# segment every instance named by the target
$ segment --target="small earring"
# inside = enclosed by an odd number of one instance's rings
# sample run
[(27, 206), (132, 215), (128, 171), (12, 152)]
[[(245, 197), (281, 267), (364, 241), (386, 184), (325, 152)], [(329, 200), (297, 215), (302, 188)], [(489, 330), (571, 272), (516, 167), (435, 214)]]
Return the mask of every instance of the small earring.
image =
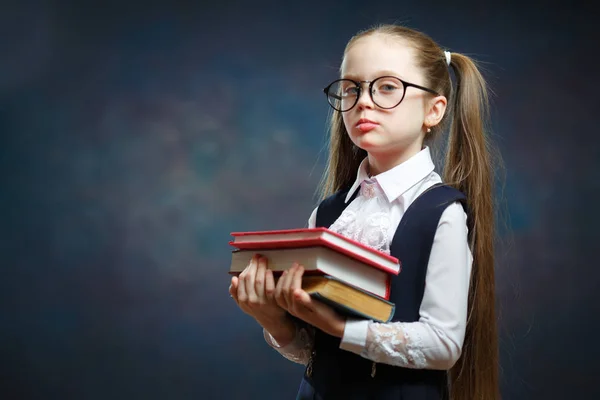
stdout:
[(430, 133), (431, 132), (431, 128), (427, 128), (427, 133)]

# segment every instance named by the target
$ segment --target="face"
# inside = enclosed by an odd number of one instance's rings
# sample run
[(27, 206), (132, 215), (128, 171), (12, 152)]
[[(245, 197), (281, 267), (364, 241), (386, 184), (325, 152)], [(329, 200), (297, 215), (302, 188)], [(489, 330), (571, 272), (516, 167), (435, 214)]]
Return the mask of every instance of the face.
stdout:
[[(358, 102), (351, 110), (342, 113), (344, 123), (351, 139), (355, 145), (371, 154), (409, 151), (415, 153), (421, 150), (425, 129), (424, 122), (427, 112), (427, 103), (433, 96), (425, 91), (412, 87), (406, 87), (402, 102), (396, 107), (391, 109), (383, 109), (374, 104), (368, 92), (368, 83), (363, 83)], [(348, 78), (358, 81), (371, 81), (379, 77), (391, 75), (417, 85), (426, 86), (424, 77), (414, 63), (414, 50), (399, 40), (381, 35), (372, 35), (360, 39), (351, 46), (344, 57), (341, 70), (343, 78)], [(397, 90), (401, 91), (402, 87), (397, 88), (382, 81), (385, 86), (377, 85), (380, 93), (373, 96), (382, 96)]]

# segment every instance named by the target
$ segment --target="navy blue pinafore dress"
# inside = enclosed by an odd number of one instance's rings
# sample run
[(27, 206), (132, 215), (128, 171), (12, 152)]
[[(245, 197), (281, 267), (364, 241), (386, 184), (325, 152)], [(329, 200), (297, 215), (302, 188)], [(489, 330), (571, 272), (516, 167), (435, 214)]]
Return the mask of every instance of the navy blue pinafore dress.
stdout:
[[(404, 368), (380, 363), (376, 364), (356, 354), (340, 349), (340, 340), (316, 329), (311, 367), (306, 369), (297, 395), (297, 400), (330, 400), (334, 399), (355, 400), (371, 399), (376, 400), (439, 400), (448, 398), (448, 378), (447, 371)], [(390, 299), (397, 307), (392, 321), (413, 322), (419, 320), (419, 311), (425, 288), (425, 280), (430, 253), (440, 217), (447, 206), (458, 201), (466, 208), (466, 198), (463, 193), (449, 186), (438, 184), (425, 191), (408, 207), (397, 228), (389, 252), (400, 260), (402, 267), (400, 274), (392, 279)], [(342, 190), (323, 200), (318, 207), (316, 219), (316, 227), (329, 227), (341, 214), (348, 204), (344, 200), (348, 192)]]

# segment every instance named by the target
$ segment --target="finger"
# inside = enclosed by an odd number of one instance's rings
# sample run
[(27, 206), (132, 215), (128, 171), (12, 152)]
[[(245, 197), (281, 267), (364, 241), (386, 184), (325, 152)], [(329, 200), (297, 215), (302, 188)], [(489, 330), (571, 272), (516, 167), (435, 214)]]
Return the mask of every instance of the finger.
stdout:
[(272, 301), (274, 296), (275, 290), (275, 282), (274, 278), (273, 271), (269, 269), (267, 269), (265, 273), (265, 297), (271, 301)]
[(298, 263), (294, 263), (290, 269), (289, 268), (288, 273), (284, 282), (284, 289), (290, 290), (291, 286), (296, 272), (298, 267)]
[(250, 264), (247, 269), (248, 269), (247, 274), (244, 280), (245, 286), (245, 291), (248, 297), (248, 301), (251, 303), (256, 303), (257, 299), (255, 288), (254, 289), (255, 284), (255, 280), (257, 264), (257, 257), (258, 256), (254, 255)]
[(265, 285), (266, 272), (267, 266), (267, 261), (265, 257), (259, 257), (258, 264), (256, 272), (254, 289), (258, 299), (264, 299)]
[(239, 275), (240, 280), (243, 280), (247, 274), (247, 271), (250, 266), (252, 262), (252, 258), (251, 258), (248, 263), (246, 267), (243, 269)]
[(240, 274), (240, 278), (237, 285), (237, 296), (238, 302), (239, 304), (243, 304), (247, 302), (248, 297), (246, 292), (245, 285), (244, 280), (245, 282), (245, 277), (242, 277)]
[(295, 264), (293, 270), (289, 285), (289, 290), (287, 293), (288, 303), (290, 304), (290, 308), (293, 313), (296, 314), (301, 310), (297, 307), (302, 304), (300, 304), (295, 297), (295, 290), (301, 290), (303, 270), (303, 266)]
[(315, 304), (312, 300), (311, 296), (305, 291), (301, 289), (295, 289), (293, 293), (294, 305), (296, 307), (301, 307), (309, 311), (315, 311)]
[(292, 292), (297, 289), (301, 289), (302, 285), (302, 279), (304, 271), (304, 267), (302, 265), (298, 265), (293, 275), (291, 283), (291, 290)]
[(286, 301), (289, 305), (290, 304), (292, 300), (291, 295), (291, 285), (294, 279), (295, 274), (298, 266), (295, 262), (289, 270), (285, 277), (282, 288), (282, 294), (286, 297)]
[(278, 305), (283, 308), (287, 310), (288, 309), (287, 304), (286, 298), (283, 292), (283, 289), (288, 271), (286, 270), (282, 272), (282, 273), (278, 280), (277, 285), (275, 291), (275, 299)]
[(238, 285), (239, 281), (238, 277), (234, 276), (233, 276), (231, 280), (231, 283), (229, 287), (229, 291), (230, 295), (234, 300), (237, 304), (238, 302)]

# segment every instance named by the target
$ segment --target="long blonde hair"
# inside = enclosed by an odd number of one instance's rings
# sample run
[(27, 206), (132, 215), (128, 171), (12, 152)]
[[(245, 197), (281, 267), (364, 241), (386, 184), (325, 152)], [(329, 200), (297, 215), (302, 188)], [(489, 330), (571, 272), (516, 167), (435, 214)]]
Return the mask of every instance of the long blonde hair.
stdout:
[[(450, 132), (448, 137), (443, 176), (445, 183), (463, 192), (468, 197), (470, 244), (473, 254), (473, 265), (468, 300), (468, 319), (461, 357), (449, 372), (451, 400), (494, 400), (500, 398), (498, 378), (499, 363), (497, 326), (495, 304), (494, 257), (494, 210), (492, 190), (493, 183), (491, 149), (487, 134), (488, 104), (487, 85), (476, 64), (470, 57), (457, 53), (451, 53), (451, 65), (454, 69), (457, 86), (455, 94), (443, 50), (426, 34), (399, 25), (380, 25), (357, 34), (348, 42), (344, 54), (358, 39), (375, 34), (382, 34), (401, 39), (415, 50), (417, 66), (422, 69), (427, 80), (426, 85), (448, 99), (447, 111), (441, 123), (431, 129), (424, 140), (431, 141), (450, 123)], [(361, 161), (366, 157), (367, 153), (353, 145), (344, 126), (341, 113), (334, 110), (330, 119), (329, 156), (320, 187), (321, 197), (325, 197), (352, 184)]]

